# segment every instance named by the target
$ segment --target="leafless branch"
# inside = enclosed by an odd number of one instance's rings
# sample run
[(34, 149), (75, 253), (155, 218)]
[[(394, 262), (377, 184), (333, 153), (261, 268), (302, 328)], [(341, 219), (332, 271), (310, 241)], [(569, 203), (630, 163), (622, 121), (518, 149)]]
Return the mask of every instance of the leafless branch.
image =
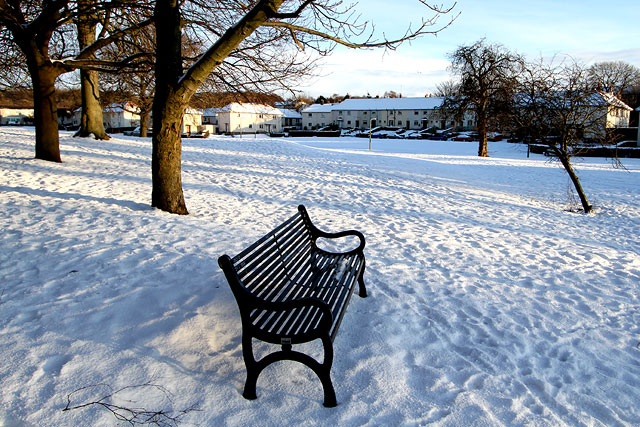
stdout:
[[(110, 412), (118, 421), (125, 422), (133, 426), (140, 425), (177, 426), (180, 420), (189, 413), (200, 410), (193, 407), (178, 411), (150, 410), (144, 408), (128, 407), (113, 403), (118, 395), (133, 390), (138, 389), (151, 388), (160, 391), (167, 400), (171, 403), (170, 393), (162, 386), (149, 383), (139, 385), (127, 386), (114, 391), (108, 384), (98, 384), (80, 388), (72, 392), (67, 395), (67, 403), (63, 411), (82, 409), (92, 406), (98, 406)], [(98, 399), (77, 404), (72, 404), (73, 398), (79, 393), (98, 388), (106, 388), (109, 392)]]

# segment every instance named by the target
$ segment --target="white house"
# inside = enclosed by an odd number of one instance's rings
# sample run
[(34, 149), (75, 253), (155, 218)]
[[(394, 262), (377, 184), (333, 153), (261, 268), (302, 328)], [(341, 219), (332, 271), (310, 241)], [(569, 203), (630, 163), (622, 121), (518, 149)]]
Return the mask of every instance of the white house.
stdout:
[(188, 135), (199, 133), (203, 131), (203, 112), (200, 110), (192, 108), (187, 108), (183, 117), (182, 124), (182, 133)]
[(341, 128), (366, 128), (378, 126), (389, 126), (410, 129), (422, 129), (434, 126), (439, 127), (447, 127), (451, 124), (441, 120), (438, 109), (442, 104), (443, 98), (418, 97), (414, 98), (383, 98), (347, 99), (333, 107), (335, 114), (335, 122)]
[[(122, 103), (114, 103), (109, 105), (103, 109), (103, 121), (106, 129), (113, 130), (128, 129), (132, 129), (140, 125), (140, 121), (139, 110), (137, 106), (130, 102), (126, 101)], [(74, 110), (74, 116), (73, 125), (80, 126), (80, 119), (81, 109)]]
[(608, 107), (606, 119), (606, 128), (615, 128), (628, 127), (629, 125), (631, 111), (633, 111), (633, 109), (610, 92), (598, 92)]
[(281, 120), (283, 113), (278, 109), (274, 107), (262, 104), (240, 103), (232, 103), (220, 109), (217, 114), (219, 132), (236, 134), (249, 133), (273, 133), (282, 131), (282, 125)]
[(32, 124), (34, 116), (34, 109), (8, 108), (0, 108), (0, 125), (19, 125)]
[(341, 128), (367, 129), (371, 127), (381, 126), (396, 127), (418, 130), (432, 127), (445, 128), (462, 127), (466, 129), (473, 129), (476, 124), (472, 113), (465, 114), (464, 123), (455, 123), (452, 117), (446, 117), (440, 109), (444, 99), (440, 97), (415, 97), (411, 98), (380, 98), (348, 99), (336, 104), (314, 105), (302, 111), (304, 129), (313, 129), (331, 124)]
[(294, 110), (283, 108), (278, 109), (283, 113), (282, 120), (282, 128), (295, 129), (302, 129), (302, 114)]
[(301, 111), (302, 119), (302, 129), (307, 130), (317, 129), (334, 124), (333, 119), (333, 104), (313, 104)]

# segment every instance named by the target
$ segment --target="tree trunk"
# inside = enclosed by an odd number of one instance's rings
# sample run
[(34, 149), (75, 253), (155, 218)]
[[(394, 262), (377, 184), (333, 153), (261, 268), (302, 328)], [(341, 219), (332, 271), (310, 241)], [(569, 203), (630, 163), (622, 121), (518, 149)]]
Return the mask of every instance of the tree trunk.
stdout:
[[(81, 84), (82, 109), (80, 128), (74, 136), (86, 137), (93, 134), (96, 139), (101, 140), (109, 140), (104, 127), (102, 107), (100, 101), (98, 72), (93, 70), (80, 70)], [(79, 6), (86, 11), (78, 19), (76, 24), (77, 28), (79, 48), (83, 49), (95, 42), (97, 22), (93, 12), (88, 12), (93, 9), (92, 0), (79, 0)], [(91, 55), (86, 59), (94, 59), (96, 55)]]
[(35, 138), (35, 158), (48, 161), (61, 162), (59, 143), (57, 105), (55, 90), (55, 81), (59, 74), (51, 64), (44, 63), (36, 58), (39, 55), (29, 52), (25, 52), (33, 86), (34, 110)]
[(98, 72), (91, 70), (80, 70), (81, 84), (82, 109), (80, 128), (74, 136), (81, 137), (86, 137), (93, 134), (96, 139), (101, 140), (106, 140), (110, 139), (105, 130), (103, 119), (102, 104), (101, 106), (99, 91)]
[(575, 172), (572, 166), (568, 155), (556, 147), (553, 147), (556, 155), (562, 164), (569, 176), (580, 199), (583, 209), (586, 214), (590, 213), (593, 209), (589, 203), (585, 193), (582, 187), (578, 177)]
[(158, 52), (156, 62), (156, 92), (153, 105), (152, 170), (152, 206), (171, 213), (182, 214), (188, 214), (183, 194), (181, 180), (181, 122), (189, 100), (182, 100), (175, 92), (179, 77), (182, 75), (181, 36), (179, 5), (176, 0), (158, 0), (155, 7), (155, 23), (157, 30), (157, 50), (162, 49), (162, 53)]
[(479, 140), (478, 156), (483, 157), (489, 157), (488, 153), (487, 134), (487, 115), (486, 110), (484, 106), (478, 109), (477, 117)]
[(179, 4), (177, 0), (156, 0), (154, 15), (156, 30), (156, 81), (153, 107), (152, 206), (172, 213), (188, 214), (184, 200), (181, 183), (181, 122), (190, 100), (207, 76), (235, 49), (273, 14), (278, 10), (284, 0), (259, 0), (236, 25), (231, 26), (183, 76), (181, 47), (182, 43)]
[(166, 99), (159, 99), (157, 94), (158, 104), (163, 104), (154, 109), (153, 119), (152, 180), (152, 206), (168, 212), (184, 215), (188, 214), (182, 190), (181, 175), (181, 123), (186, 107), (172, 100)]
[(149, 111), (145, 108), (149, 108), (147, 107), (139, 107), (141, 108), (140, 113), (140, 136), (143, 137), (147, 137), (148, 131), (148, 127)]

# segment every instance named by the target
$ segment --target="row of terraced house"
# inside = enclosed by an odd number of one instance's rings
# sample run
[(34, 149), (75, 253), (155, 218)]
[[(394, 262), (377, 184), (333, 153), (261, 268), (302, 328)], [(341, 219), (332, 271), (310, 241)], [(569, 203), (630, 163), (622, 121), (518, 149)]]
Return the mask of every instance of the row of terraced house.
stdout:
[(347, 99), (339, 103), (331, 104), (314, 104), (302, 111), (302, 129), (311, 130), (330, 126), (342, 129), (369, 129), (377, 126), (394, 127), (416, 130), (435, 127), (439, 129), (454, 128), (465, 130), (473, 130), (476, 125), (474, 114), (470, 113), (466, 114), (462, 121), (457, 122), (453, 117), (444, 115), (440, 108), (445, 98), (439, 97), (414, 97), (412, 98), (377, 98)]
[[(188, 109), (183, 119), (182, 132), (187, 135), (199, 133), (248, 134), (260, 133), (271, 134), (279, 134), (291, 129), (312, 130), (330, 127), (334, 129), (367, 129), (381, 126), (416, 130), (432, 128), (443, 129), (474, 130), (477, 124), (473, 112), (466, 113), (461, 121), (456, 121), (452, 115), (447, 116), (440, 108), (445, 98), (437, 97), (413, 97), (411, 98), (362, 98), (346, 99), (339, 103), (327, 104), (313, 104), (299, 111), (266, 105), (245, 103), (232, 103), (222, 108), (211, 108), (202, 110)], [(105, 126), (110, 132), (118, 132), (139, 126), (140, 118), (135, 105), (127, 102), (121, 104), (112, 104), (103, 110)], [(600, 93), (608, 106), (607, 127), (628, 127), (631, 108), (611, 95)], [(0, 124), (27, 124), (32, 118), (32, 109), (30, 114), (16, 110), (6, 111), (0, 110)], [(79, 126), (80, 109), (67, 116), (60, 115), (61, 125), (67, 127)]]

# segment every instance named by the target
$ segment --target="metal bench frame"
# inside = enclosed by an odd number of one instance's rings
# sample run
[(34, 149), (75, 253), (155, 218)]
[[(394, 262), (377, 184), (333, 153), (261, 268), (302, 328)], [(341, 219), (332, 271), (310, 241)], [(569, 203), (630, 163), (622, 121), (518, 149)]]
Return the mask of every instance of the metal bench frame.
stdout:
[[(242, 322), (242, 345), (247, 374), (243, 395), (246, 399), (256, 399), (256, 382), (262, 370), (274, 362), (285, 360), (297, 361), (311, 368), (321, 380), (324, 392), (324, 406), (333, 407), (337, 405), (335, 393), (330, 374), (334, 356), (333, 342), (357, 282), (360, 297), (367, 297), (363, 278), (365, 267), (364, 249), (366, 240), (360, 232), (353, 230), (331, 233), (322, 231), (313, 225), (304, 206), (300, 205), (297, 213), (233, 258), (226, 255), (221, 256), (218, 261), (233, 292), (239, 308)], [(359, 246), (352, 250), (340, 253), (321, 250), (316, 244), (318, 238), (334, 239), (355, 235), (360, 241)], [(320, 338), (324, 348), (324, 357), (322, 362), (292, 349), (293, 345), (309, 342)], [(253, 351), (253, 338), (281, 346), (281, 350), (271, 353), (259, 360), (255, 359)]]

